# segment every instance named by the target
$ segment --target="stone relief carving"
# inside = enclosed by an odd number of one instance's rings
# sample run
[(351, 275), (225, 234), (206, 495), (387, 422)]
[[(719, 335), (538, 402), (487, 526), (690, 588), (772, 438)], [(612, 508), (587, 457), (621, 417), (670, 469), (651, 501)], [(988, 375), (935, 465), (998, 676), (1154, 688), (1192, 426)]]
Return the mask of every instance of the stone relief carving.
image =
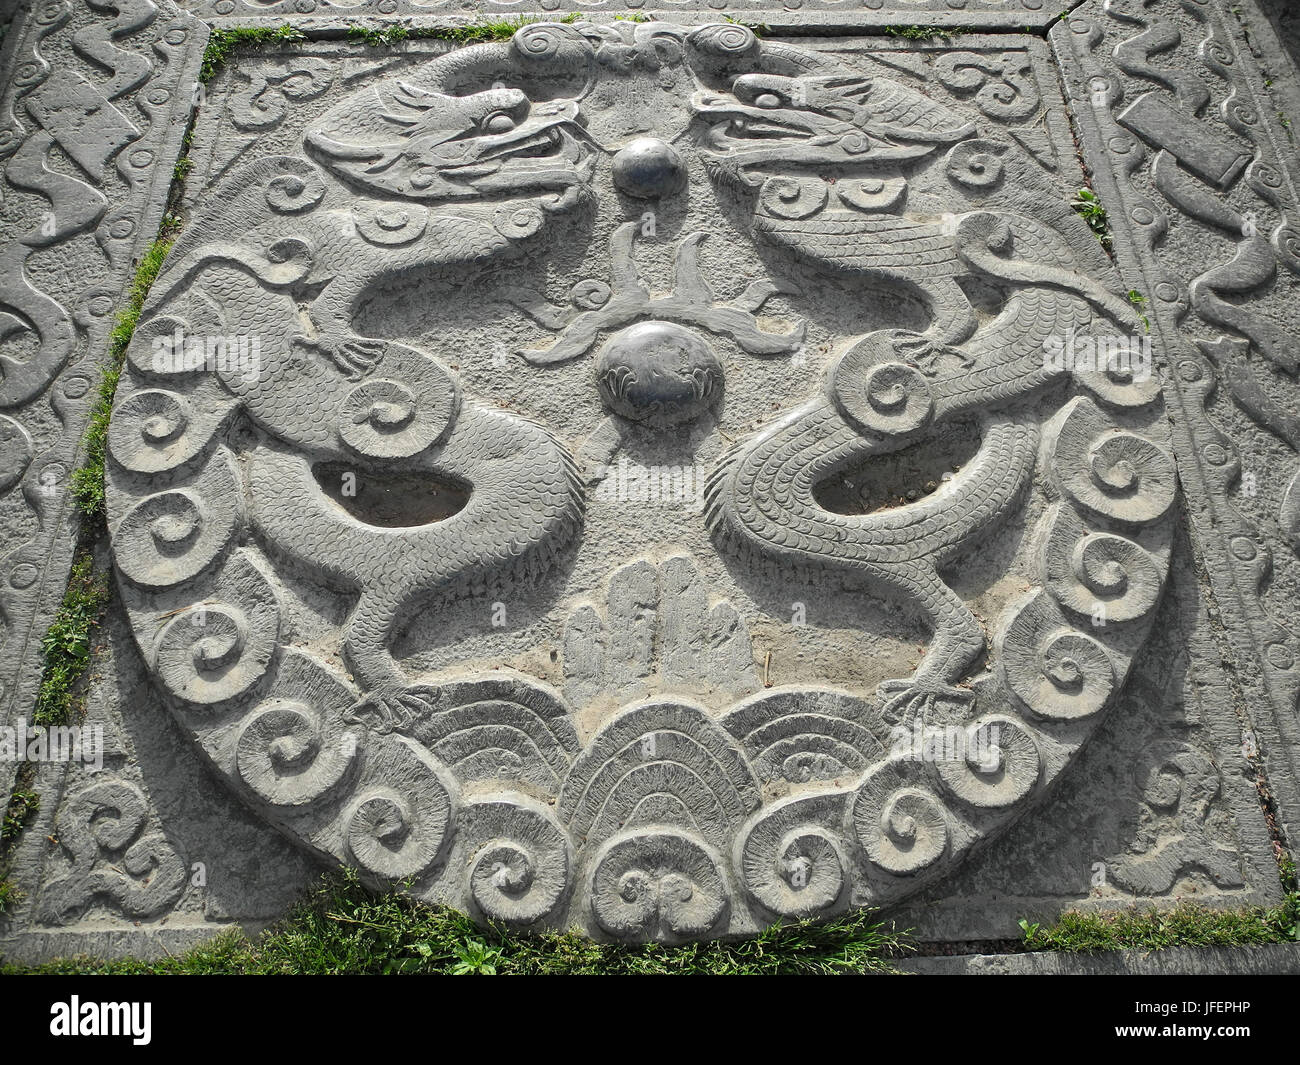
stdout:
[(710, 605), (707, 585), (693, 561), (687, 556), (672, 556), (656, 566), (644, 559), (621, 568), (610, 577), (605, 611), (585, 603), (576, 608), (565, 623), (563, 654), (566, 699), (577, 706), (605, 691), (626, 702), (650, 678), (656, 674), (664, 685), (686, 691), (723, 691), (733, 696), (754, 691), (758, 687), (751, 638), (743, 619), (728, 601)]
[(113, 903), (128, 917), (147, 918), (170, 909), (184, 888), (189, 874), (188, 866), (162, 833), (152, 829), (146, 797), (134, 784), (113, 777), (86, 784), (65, 800), (55, 824), (58, 842), (71, 861), (67, 872), (48, 881), (42, 888), (39, 903), (41, 920), (57, 925), (65, 924), (96, 901)]
[[(965, 20), (951, 23), (966, 26), (974, 16), (982, 23), (1018, 30), (1028, 25), (1043, 25), (1058, 12), (1039, 0), (963, 0), (959, 5), (950, 0), (866, 0), (852, 5), (846, 0), (784, 0), (768, 3), (763, 0), (750, 0), (744, 5), (729, 8), (746, 17), (798, 16), (804, 19), (838, 16), (850, 25), (872, 24), (878, 27), (921, 16), (940, 21)], [(186, 8), (197, 15), (214, 20), (228, 19), (243, 24), (251, 20), (272, 19), (279, 23), (287, 18), (328, 20), (341, 18), (400, 17), (462, 13), (462, 9), (443, 0), (186, 0)], [(639, 0), (636, 4), (608, 7), (613, 12), (631, 9), (692, 15), (704, 21), (729, 7), (721, 0), (702, 0), (688, 4), (677, 0)], [(546, 12), (562, 14), (570, 9), (560, 0), (539, 0), (529, 5), (520, 0), (483, 0), (473, 9), (492, 15)], [(582, 9), (596, 13), (607, 7), (606, 0), (595, 0)]]
[[(1285, 617), (1296, 570), (1297, 477), (1294, 428), (1286, 411), (1295, 404), (1294, 326), (1289, 323), (1288, 276), (1295, 274), (1294, 236), (1297, 199), (1290, 159), (1295, 152), (1263, 77), (1248, 52), (1235, 14), (1201, 0), (1181, 4), (1082, 6), (1050, 34), (1066, 74), (1085, 146), (1108, 164), (1098, 167), (1098, 192), (1131, 222), (1136, 240), (1118, 251), (1123, 265), (1145, 281), (1152, 323), (1170, 353), (1171, 403), (1182, 482), (1188, 487), (1190, 517), (1204, 546), (1208, 579), (1227, 619), (1224, 636), (1244, 664), (1240, 671), (1244, 703), (1256, 727), (1279, 734), (1267, 755), (1271, 771), (1293, 779), (1295, 742), (1298, 638)], [(1250, 439), (1257, 424), (1282, 447), (1261, 446)], [(1295, 822), (1294, 805), (1286, 798), (1283, 821)], [(1189, 256), (1188, 248), (1215, 249)]]
[[(758, 39), (740, 25), (529, 25), (507, 43), (473, 46), (363, 88), (310, 123), (300, 153), (268, 156), (227, 172), (167, 260), (130, 348), (110, 434), (110, 526), (119, 585), (142, 654), (181, 725), (244, 801), (312, 851), (515, 924), (568, 919), (626, 938), (688, 938), (903, 898), (948, 871), (1042, 796), (1102, 716), (1142, 644), (1165, 581), (1177, 487), (1159, 383), (1127, 366), (1072, 369), (1043, 357), (1053, 338), (1134, 333), (1143, 328), (1107, 258), (1029, 156), (967, 113), (823, 52)], [(605, 610), (575, 602), (553, 638), (563, 651), (564, 693), (515, 669), (409, 676), (392, 645), (410, 612), (555, 582), (564, 553), (580, 540), (591, 488), (570, 439), (466, 389), (445, 357), (357, 331), (357, 311), (377, 286), (402, 278), (506, 269), (569, 215), (672, 202), (696, 176), (745, 220), (755, 242), (846, 285), (866, 303), (879, 285), (913, 292), (930, 325), (842, 337), (818, 389), (718, 455), (701, 513), (722, 566), (828, 582), (851, 599), (889, 603), (933, 631), (918, 668), (872, 693), (792, 683), (760, 693), (744, 616), (704, 595), (695, 560), (680, 554), (611, 571)], [(704, 332), (757, 359), (799, 348), (802, 324), (772, 328), (755, 316), (782, 286), (764, 278), (720, 305), (699, 270), (700, 232), (681, 237), (667, 297), (637, 278), (634, 221), (614, 229), (612, 278), (579, 278), (568, 309), (521, 283), (509, 299), (559, 338), (526, 362), (548, 365), (596, 353), (593, 384), (610, 415), (653, 435), (707, 423), (715, 404), (735, 386)], [(978, 443), (961, 469), (925, 497), (879, 510), (825, 506), (822, 484), (967, 430)], [(392, 525), (361, 520), (323, 489), (320, 468), (423, 476), (447, 485), (447, 513)], [(1028, 570), (990, 633), (946, 577), (950, 564), (1014, 522), (1026, 524)], [(956, 58), (939, 72), (988, 115), (1032, 97), (1020, 62), (1001, 54)], [(334, 641), (303, 642), (283, 582), (308, 579), (350, 604)], [(898, 753), (891, 729), (961, 729), (981, 756), (934, 762)], [(257, 336), (261, 363), (207, 357), (202, 337)], [(577, 706), (602, 691), (621, 701), (574, 729)], [(671, 694), (706, 669), (718, 671), (716, 690)], [(647, 694), (625, 698), (617, 683), (653, 672)], [(977, 282), (1000, 294), (992, 310), (967, 293)], [(659, 109), (627, 123), (628, 99)]]
[(1243, 882), (1236, 855), (1214, 838), (1213, 822), (1224, 817), (1216, 802), (1223, 788), (1217, 767), (1203, 753), (1184, 743), (1162, 752), (1161, 757), (1145, 784), (1139, 822), (1130, 852), (1111, 865), (1112, 875), (1119, 885), (1140, 894), (1155, 895), (1169, 892), (1180, 875), (1193, 868), (1202, 869), (1218, 884), (1235, 887)]
[(99, 372), (99, 362), (136, 257), (149, 243), (161, 223), (172, 161), (179, 149), (190, 104), (189, 93), (207, 35), (204, 25), (166, 2), (74, 3), (55, 1), (24, 6), (8, 32), (11, 71), (0, 96), (0, 463), (0, 525), (6, 546), (0, 562), (0, 616), (4, 623), (0, 703), (6, 724), (29, 717), (41, 674), (40, 640), (62, 596), (73, 547), (67, 492)]

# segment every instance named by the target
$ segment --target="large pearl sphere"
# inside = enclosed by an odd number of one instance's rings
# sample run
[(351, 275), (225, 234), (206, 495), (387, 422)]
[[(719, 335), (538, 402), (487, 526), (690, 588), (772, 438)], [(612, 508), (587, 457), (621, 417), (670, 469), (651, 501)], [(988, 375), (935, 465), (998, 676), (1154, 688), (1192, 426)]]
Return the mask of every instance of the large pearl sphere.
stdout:
[(615, 154), (611, 174), (616, 187), (627, 195), (640, 199), (654, 199), (675, 193), (685, 186), (687, 178), (686, 167), (680, 155), (671, 145), (655, 137), (644, 137), (633, 140)]

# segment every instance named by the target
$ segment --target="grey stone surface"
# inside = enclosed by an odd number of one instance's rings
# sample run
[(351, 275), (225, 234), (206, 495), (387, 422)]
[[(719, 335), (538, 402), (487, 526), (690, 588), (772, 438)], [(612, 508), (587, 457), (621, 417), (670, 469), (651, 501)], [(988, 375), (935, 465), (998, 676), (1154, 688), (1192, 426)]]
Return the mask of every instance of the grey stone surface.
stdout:
[[(69, 477), (81, 460), (80, 441), (96, 391), (106, 340), (136, 261), (157, 233), (189, 113), (191, 91), (208, 33), (206, 26), (168, 2), (124, 2), (113, 7), (55, 1), (20, 8), (4, 39), (0, 66), (6, 73), (0, 107), (0, 428), (0, 721), (10, 727), (29, 716), (41, 674), (40, 643), (65, 587), (77, 526), (69, 511)], [(0, 762), (0, 779), (7, 793), (16, 765)]]
[(1235, 975), (1292, 975), (1300, 973), (1300, 948), (1290, 943), (1243, 948), (1174, 948), (1157, 951), (1123, 951), (1094, 954), (1063, 954), (1050, 952), (1001, 955), (971, 955), (906, 959), (897, 964), (902, 971), (922, 975), (1129, 975), (1156, 976), (1181, 975), (1208, 976)]
[[(1153, 330), (1163, 337), (1179, 469), (1209, 594), (1221, 655), (1231, 646), (1230, 680), (1237, 711), (1266, 760), (1285, 827), (1296, 830), (1297, 694), (1300, 690), (1300, 646), (1295, 631), (1297, 556), (1295, 397), (1295, 302), (1290, 298), (1299, 265), (1293, 252), (1295, 144), (1288, 114), (1273, 99), (1274, 92), (1295, 93), (1294, 69), (1263, 70), (1251, 58), (1248, 30), (1232, 10), (1207, 3), (1133, 18), (1084, 5), (1050, 33), (1064, 70), (1085, 149), (1094, 157), (1097, 193), (1133, 225), (1133, 240), (1115, 244), (1118, 259), (1148, 298)], [(1123, 115), (1155, 91), (1163, 101), (1158, 122), (1126, 124)], [(1221, 167), (1228, 144), (1250, 165)], [(1257, 19), (1256, 41), (1268, 35)]]
[[(423, 38), (376, 47), (324, 39), (237, 53), (197, 100), (185, 225), (145, 306), (118, 390), (109, 442), (109, 527), (117, 597), (91, 715), (121, 739), (101, 773), (47, 765), (40, 782), (56, 796), (21, 841), (14, 866), (30, 897), (7, 922), (6, 952), (37, 958), (77, 941), (116, 952), (275, 917), (322, 866), (353, 865), (371, 882), (524, 927), (577, 927), (602, 938), (669, 941), (746, 934), (774, 920), (882, 906), (930, 940), (1014, 937), (1018, 918), (1196, 897), (1215, 907), (1266, 904), (1280, 894), (1260, 779), (1293, 824), (1297, 754), (1291, 594), (1297, 544), (1290, 235), (1293, 153), (1246, 45), (1247, 24), (1215, 4), (1079, 7), (1050, 30), (907, 41), (866, 31), (910, 20), (827, 5), (786, 13), (805, 33), (767, 36), (702, 20), (529, 25), (507, 41), (461, 48)], [(24, 106), (84, 165), (128, 136), (70, 65)], [(1097, 241), (1070, 205), (1086, 174), (1109, 209), (1110, 246)], [(856, 20), (857, 36), (812, 37), (825, 13)]]
[(725, 18), (797, 33), (807, 29), (839, 27), (880, 31), (887, 27), (902, 29), (918, 25), (1019, 31), (1045, 28), (1072, 4), (1051, 4), (1044, 0), (748, 0), (738, 5), (720, 0), (636, 0), (623, 6), (600, 0), (584, 4), (566, 4), (564, 0), (185, 0), (186, 9), (217, 26), (288, 22), (325, 30), (353, 23), (422, 25), (506, 18), (557, 18), (576, 10), (597, 18), (631, 14), (690, 24), (712, 23)]

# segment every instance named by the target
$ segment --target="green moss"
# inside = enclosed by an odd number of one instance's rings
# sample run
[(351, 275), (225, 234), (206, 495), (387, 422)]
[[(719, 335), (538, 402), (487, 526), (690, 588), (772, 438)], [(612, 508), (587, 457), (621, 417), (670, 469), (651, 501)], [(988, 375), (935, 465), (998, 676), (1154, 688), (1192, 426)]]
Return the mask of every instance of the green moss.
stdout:
[(804, 922), (772, 927), (753, 939), (668, 946), (649, 944), (631, 946), (597, 943), (575, 932), (528, 934), (496, 926), (480, 927), (456, 910), (429, 907), (394, 892), (376, 896), (362, 886), (353, 872), (332, 874), (280, 924), (252, 942), (237, 931), (228, 933), (180, 957), (160, 961), (69, 959), (34, 967), (4, 966), (0, 972), (87, 973), (293, 974), (619, 975), (658, 974), (845, 975), (894, 971), (889, 961), (908, 952), (906, 937), (886, 929), (871, 913), (860, 911), (821, 925)]

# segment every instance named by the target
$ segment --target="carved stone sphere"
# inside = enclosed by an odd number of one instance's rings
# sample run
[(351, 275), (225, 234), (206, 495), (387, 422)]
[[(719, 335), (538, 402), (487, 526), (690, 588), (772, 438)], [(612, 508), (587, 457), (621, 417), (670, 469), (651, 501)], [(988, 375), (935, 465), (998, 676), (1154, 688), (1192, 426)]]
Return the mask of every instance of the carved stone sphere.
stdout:
[(646, 137), (635, 139), (618, 151), (613, 160), (612, 177), (618, 189), (628, 195), (640, 199), (654, 199), (677, 192), (686, 184), (687, 174), (684, 162), (676, 150), (659, 138)]
[(709, 344), (692, 331), (668, 322), (648, 321), (633, 325), (612, 336), (601, 349), (597, 364), (598, 389), (607, 406), (616, 413), (633, 420), (653, 425), (675, 425), (697, 417), (710, 407), (723, 390), (722, 366)]

